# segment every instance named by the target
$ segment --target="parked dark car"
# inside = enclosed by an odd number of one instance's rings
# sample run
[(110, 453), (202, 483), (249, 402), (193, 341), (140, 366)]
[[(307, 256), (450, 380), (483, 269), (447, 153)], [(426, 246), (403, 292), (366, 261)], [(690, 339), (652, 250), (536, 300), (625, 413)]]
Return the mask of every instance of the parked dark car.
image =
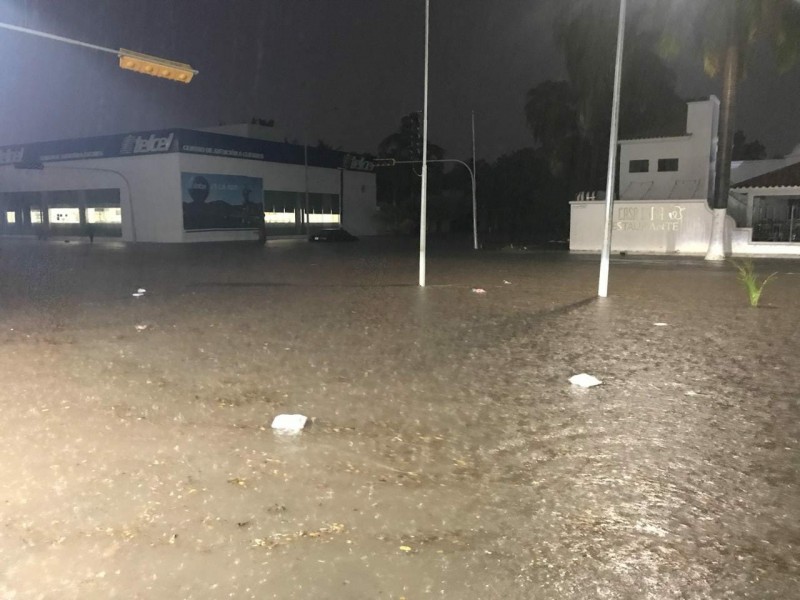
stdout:
[(323, 229), (314, 233), (309, 236), (309, 241), (314, 242), (331, 242), (356, 241), (359, 239), (342, 228), (332, 228), (328, 229)]

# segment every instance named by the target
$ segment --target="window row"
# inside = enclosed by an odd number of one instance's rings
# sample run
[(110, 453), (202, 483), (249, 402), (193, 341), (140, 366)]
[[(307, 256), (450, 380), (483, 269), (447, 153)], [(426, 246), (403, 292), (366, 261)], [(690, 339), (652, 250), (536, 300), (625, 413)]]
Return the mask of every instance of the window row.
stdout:
[[(666, 159), (658, 159), (657, 164), (657, 168), (658, 172), (677, 172), (679, 169), (679, 158), (668, 158)], [(650, 171), (650, 161), (646, 159), (636, 159), (629, 162), (629, 173), (646, 173)]]

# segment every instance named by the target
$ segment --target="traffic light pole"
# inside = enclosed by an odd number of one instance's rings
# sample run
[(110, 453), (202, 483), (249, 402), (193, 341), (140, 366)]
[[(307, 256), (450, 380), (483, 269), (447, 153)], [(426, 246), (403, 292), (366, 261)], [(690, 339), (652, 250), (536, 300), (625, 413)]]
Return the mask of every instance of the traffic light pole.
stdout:
[[(477, 221), (476, 210), (477, 205), (476, 200), (476, 174), (474, 169), (467, 163), (458, 159), (434, 159), (426, 161), (429, 163), (457, 163), (462, 165), (468, 170), (471, 179), (473, 218), (473, 233), (474, 249), (478, 249)], [(394, 166), (398, 164), (422, 164), (421, 160), (410, 160), (380, 159), (380, 158), (373, 161), (378, 167)]]

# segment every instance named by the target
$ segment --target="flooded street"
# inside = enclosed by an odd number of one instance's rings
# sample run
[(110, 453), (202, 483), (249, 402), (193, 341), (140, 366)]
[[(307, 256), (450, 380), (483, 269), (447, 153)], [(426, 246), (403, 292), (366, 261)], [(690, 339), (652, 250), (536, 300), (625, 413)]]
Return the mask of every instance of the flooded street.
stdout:
[[(430, 244), (427, 288), (418, 288), (415, 240), (363, 240), (354, 244), (313, 244), (296, 240), (271, 240), (266, 248), (250, 245), (131, 245), (0, 240), (0, 399), (0, 599), (176, 598), (453, 599), (800, 599), (800, 260), (755, 261), (760, 274), (779, 273), (765, 289), (761, 309), (751, 309), (733, 267), (691, 258), (614, 257), (608, 299), (596, 299), (598, 257), (554, 252), (472, 252), (465, 244)], [(269, 425), (279, 413), (303, 413), (313, 423), (298, 437), (275, 435)], [(572, 387), (567, 378), (582, 371), (597, 376), (604, 384), (590, 389)]]

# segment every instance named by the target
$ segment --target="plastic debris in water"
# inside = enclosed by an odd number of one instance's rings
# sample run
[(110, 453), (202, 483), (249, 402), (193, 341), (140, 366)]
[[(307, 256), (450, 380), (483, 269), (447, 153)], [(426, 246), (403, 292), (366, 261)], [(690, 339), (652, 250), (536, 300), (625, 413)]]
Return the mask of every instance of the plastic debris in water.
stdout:
[(138, 324), (134, 326), (137, 331), (143, 331), (149, 328), (147, 324)]
[(472, 292), (478, 294), (485, 294), (487, 293), (485, 289), (481, 288), (472, 288)]
[(306, 416), (299, 414), (280, 414), (273, 419), (271, 426), (277, 433), (294, 434), (300, 433), (306, 425), (308, 419)]
[(667, 323), (663, 322), (656, 322), (652, 325), (659, 327), (664, 327), (668, 325)]
[(503, 280), (503, 283), (506, 285), (511, 285), (511, 282), (507, 280)]
[(585, 388), (593, 387), (601, 384), (603, 382), (591, 375), (585, 373), (581, 373), (573, 376), (569, 378), (569, 382), (573, 385)]

